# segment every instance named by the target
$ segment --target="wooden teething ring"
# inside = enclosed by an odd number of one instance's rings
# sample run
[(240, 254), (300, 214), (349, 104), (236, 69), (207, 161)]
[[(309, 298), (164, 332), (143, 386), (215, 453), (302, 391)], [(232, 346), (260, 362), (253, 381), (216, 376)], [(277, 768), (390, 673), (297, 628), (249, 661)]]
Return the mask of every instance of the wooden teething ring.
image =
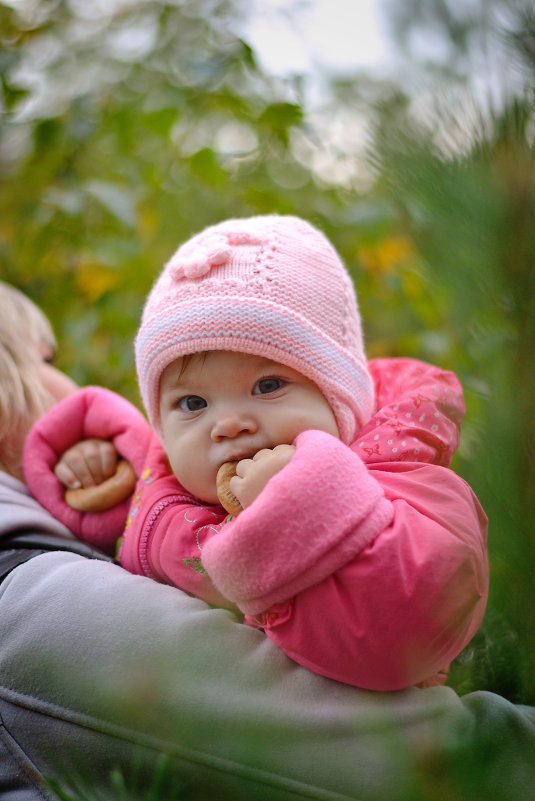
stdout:
[(72, 489), (68, 489), (65, 493), (65, 501), (73, 509), (83, 512), (98, 512), (105, 511), (115, 506), (123, 501), (133, 493), (136, 483), (136, 475), (130, 463), (125, 460), (118, 460), (116, 472), (109, 478), (100, 484), (93, 487)]
[(231, 491), (229, 485), (231, 478), (236, 475), (236, 469), (237, 461), (230, 461), (222, 464), (218, 471), (216, 478), (216, 488), (219, 501), (223, 508), (233, 516), (237, 516), (243, 509), (239, 501)]

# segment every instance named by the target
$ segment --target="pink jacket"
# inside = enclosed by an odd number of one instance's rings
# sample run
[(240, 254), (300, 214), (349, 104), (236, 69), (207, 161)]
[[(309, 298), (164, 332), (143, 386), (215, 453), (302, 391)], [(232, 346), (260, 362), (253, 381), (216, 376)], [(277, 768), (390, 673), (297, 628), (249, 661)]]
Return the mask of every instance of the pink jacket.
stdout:
[[(447, 466), (457, 446), (464, 407), (460, 385), (453, 374), (412, 359), (381, 359), (369, 363), (376, 385), (378, 410), (350, 448), (324, 432), (306, 431), (297, 437), (294, 459), (270, 481), (256, 501), (235, 518), (229, 518), (219, 506), (205, 505), (185, 491), (170, 472), (161, 446), (135, 408), (111, 392), (89, 387), (61, 403), (36, 425), (28, 439), (25, 462), (29, 487), (46, 507), (87, 540), (110, 545), (120, 531), (108, 527), (109, 513), (81, 516), (78, 528), (67, 518), (61, 491), (50, 468), (66, 446), (65, 435), (84, 404), (95, 425), (84, 427), (83, 436), (103, 436), (98, 417), (131, 428), (131, 434), (115, 445), (126, 458), (136, 457), (135, 469), (140, 476), (124, 533), (119, 559), (126, 569), (179, 587), (213, 604), (240, 609), (247, 624), (259, 627), (294, 660), (320, 674), (368, 689), (392, 690), (416, 684), (442, 682), (450, 661), (467, 645), (482, 621), (488, 590), (485, 516), (470, 487)], [(103, 542), (102, 530), (108, 531), (110, 542)], [(72, 443), (81, 438), (78, 425)], [(144, 460), (137, 458), (147, 444)], [(61, 429), (61, 448), (56, 444)]]

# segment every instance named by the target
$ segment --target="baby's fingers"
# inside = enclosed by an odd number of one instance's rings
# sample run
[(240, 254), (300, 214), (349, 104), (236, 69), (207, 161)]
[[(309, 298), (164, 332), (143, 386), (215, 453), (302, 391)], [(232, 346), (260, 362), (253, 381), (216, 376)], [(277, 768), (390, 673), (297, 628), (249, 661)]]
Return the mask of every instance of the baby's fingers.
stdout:
[(296, 449), (295, 446), (288, 444), (280, 444), (271, 449), (266, 448), (259, 451), (252, 457), (252, 462), (259, 462), (268, 459), (275, 465), (277, 470), (281, 469), (290, 461), (294, 454)]
[(263, 449), (257, 452), (252, 459), (241, 460), (236, 466), (236, 475), (230, 479), (230, 490), (240, 502), (244, 509), (251, 504), (262, 491), (270, 479), (287, 465), (295, 452), (295, 446), (283, 444), (271, 449)]
[(99, 484), (114, 474), (117, 464), (117, 453), (113, 444), (105, 440), (89, 439), (78, 443), (64, 453), (54, 469), (57, 478), (66, 486), (70, 488), (85, 487), (91, 487)]
[[(76, 489), (82, 487), (82, 482), (78, 477), (77, 473), (72, 470), (65, 461), (60, 460), (54, 468), (54, 472), (59, 481), (65, 486), (72, 489)], [(88, 472), (82, 476), (86, 482), (83, 486), (88, 486)]]

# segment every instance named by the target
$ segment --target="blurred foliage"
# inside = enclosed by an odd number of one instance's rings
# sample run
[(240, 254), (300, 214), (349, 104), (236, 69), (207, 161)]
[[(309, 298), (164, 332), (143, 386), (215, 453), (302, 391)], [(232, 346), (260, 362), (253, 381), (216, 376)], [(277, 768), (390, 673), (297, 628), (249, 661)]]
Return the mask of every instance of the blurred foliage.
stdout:
[(109, 776), (99, 776), (99, 783), (105, 783), (105, 790), (95, 787), (95, 777), (88, 774), (84, 766), (75, 769), (71, 766), (68, 772), (60, 769), (61, 780), (54, 778), (47, 779), (45, 786), (61, 801), (186, 801), (190, 795), (176, 777), (176, 772), (172, 770), (170, 757), (165, 756), (158, 759), (148, 787), (139, 765), (133, 764), (126, 771), (120, 767), (113, 768)]
[[(508, 6), (508, 24), (493, 32), (521, 73), (514, 92), (499, 91), (494, 102), (487, 95), (480, 99), (465, 82), (464, 102), (451, 105), (451, 82), (442, 83), (445, 97), (435, 102), (432, 112), (414, 114), (414, 100), (397, 89), (381, 104), (373, 138), (373, 155), (380, 183), (397, 204), (399, 217), (424, 264), (435, 315), (420, 335), (437, 346), (436, 360), (456, 370), (464, 384), (468, 408), (464, 442), (454, 465), (475, 489), (490, 519), (491, 593), (487, 622), (471, 650), (492, 688), (517, 700), (535, 701), (535, 623), (533, 579), (535, 572), (535, 455), (535, 421), (532, 408), (535, 386), (533, 367), (535, 329), (535, 12), (527, 4), (494, 2), (484, 6), (485, 15), (493, 5), (501, 12)], [(465, 14), (467, 7), (436, 1), (444, 13), (450, 6)], [(460, 40), (451, 35), (449, 40), (458, 46)], [(469, 114), (458, 119), (460, 108)]]
[[(132, 343), (145, 297), (157, 273), (181, 241), (206, 225), (227, 217), (277, 211), (302, 215), (325, 230), (355, 276), (370, 356), (408, 355), (436, 362), (459, 373), (465, 387), (468, 411), (462, 446), (453, 466), (473, 485), (490, 517), (491, 616), (471, 653), (477, 663), (462, 659), (452, 675), (463, 689), (485, 687), (535, 704), (535, 605), (533, 601), (535, 492), (535, 418), (530, 407), (535, 396), (534, 345), (535, 178), (534, 163), (535, 20), (531, 4), (493, 0), (458, 4), (444, 0), (387, 2), (393, 32), (412, 70), (379, 79), (367, 74), (333, 78), (321, 103), (312, 108), (305, 101), (306, 77), (275, 78), (262, 72), (249, 45), (236, 33), (248, 4), (235, 0), (41, 0), (0, 1), (0, 74), (2, 113), (0, 133), (0, 274), (39, 302), (55, 325), (61, 345), (58, 363), (81, 383), (103, 383), (137, 402)], [(485, 71), (484, 55), (514, 80), (482, 90), (474, 75)], [(438, 46), (418, 50), (422, 36)]]

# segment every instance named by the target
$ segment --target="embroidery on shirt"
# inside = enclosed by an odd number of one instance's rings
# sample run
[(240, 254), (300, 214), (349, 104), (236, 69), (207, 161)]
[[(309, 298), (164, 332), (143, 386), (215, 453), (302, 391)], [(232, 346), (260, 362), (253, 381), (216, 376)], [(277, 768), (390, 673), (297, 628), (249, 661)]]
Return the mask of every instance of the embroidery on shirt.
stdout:
[(372, 447), (364, 447), (362, 444), (363, 450), (369, 455), (367, 456), (371, 456), (375, 454), (380, 455), (379, 444), (379, 442)]
[(131, 524), (138, 512), (140, 507), (143, 487), (153, 482), (154, 480), (151, 468), (146, 468), (142, 473), (140, 478), (144, 481), (139, 490), (135, 494), (131, 504), (125, 526), (126, 530)]
[(403, 429), (404, 425), (399, 420), (398, 416), (396, 414), (393, 419), (393, 421), (388, 423), (389, 427), (391, 427), (397, 435), (399, 435)]
[[(223, 522), (216, 524), (205, 524), (194, 531), (197, 548), (200, 553), (202, 552), (202, 547), (200, 541), (200, 536), (203, 531), (212, 531), (216, 534), (220, 533)], [(201, 575), (208, 576), (208, 573), (202, 564), (202, 561), (200, 557), (184, 557), (182, 561), (188, 567), (192, 569), (197, 573)], [(186, 522), (191, 523), (197, 522), (194, 516), (193, 518), (187, 515), (195, 510), (191, 508), (184, 511), (184, 518)], [(209, 511), (217, 518), (216, 513), (211, 510), (203, 509), (204, 512)]]
[(420, 393), (416, 394), (418, 395), (412, 397), (412, 400), (416, 408), (419, 408), (423, 401), (424, 402), (432, 402), (432, 399), (428, 397), (424, 396)]
[(199, 558), (184, 558), (183, 561), (186, 566), (192, 569), (197, 573), (201, 575), (208, 576), (208, 573), (202, 564), (201, 559)]

